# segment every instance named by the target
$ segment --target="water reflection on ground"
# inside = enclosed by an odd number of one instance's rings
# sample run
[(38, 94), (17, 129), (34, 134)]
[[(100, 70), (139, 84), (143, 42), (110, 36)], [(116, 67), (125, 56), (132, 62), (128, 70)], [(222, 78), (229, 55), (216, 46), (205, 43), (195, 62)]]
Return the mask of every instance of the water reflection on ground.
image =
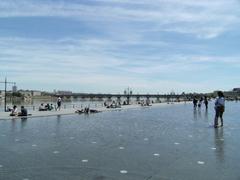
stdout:
[(125, 180), (140, 180), (151, 179), (155, 180), (164, 179), (182, 179), (186, 180), (199, 179), (239, 179), (239, 174), (238, 165), (240, 158), (238, 154), (240, 146), (239, 136), (240, 132), (239, 118), (238, 111), (240, 104), (236, 103), (227, 103), (227, 107), (224, 116), (224, 128), (213, 129), (212, 125), (214, 117), (213, 105), (211, 103), (208, 110), (202, 109), (193, 109), (191, 104), (171, 105), (160, 107), (152, 107), (139, 109), (125, 110), (114, 112), (106, 112), (87, 116), (85, 115), (75, 115), (13, 120), (0, 121), (0, 179), (9, 180), (21, 180), (26, 179), (43, 180), (76, 180), (82, 179), (105, 180), (110, 180), (114, 179)]
[(224, 128), (218, 128), (216, 129), (215, 130), (215, 134), (214, 138), (216, 150), (216, 159), (221, 162), (224, 162), (225, 157), (224, 156)]

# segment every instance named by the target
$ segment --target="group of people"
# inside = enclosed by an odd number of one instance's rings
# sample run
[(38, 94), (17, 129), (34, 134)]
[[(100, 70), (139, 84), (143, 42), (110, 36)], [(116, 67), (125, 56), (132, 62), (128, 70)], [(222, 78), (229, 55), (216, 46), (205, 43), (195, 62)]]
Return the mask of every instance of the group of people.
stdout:
[(61, 108), (61, 104), (62, 102), (61, 97), (58, 97), (57, 102), (57, 107), (55, 106), (54, 108), (53, 104), (46, 103), (48, 104), (44, 105), (44, 103), (40, 103), (42, 104), (39, 106), (39, 111), (50, 111), (54, 109), (56, 110), (60, 110)]
[(202, 104), (204, 103), (206, 109), (208, 109), (208, 100), (207, 96), (204, 96), (204, 98), (202, 97), (198, 100), (195, 96), (193, 99), (193, 103), (195, 110), (198, 106), (198, 108), (201, 108)]
[[(218, 96), (215, 101), (215, 107), (214, 105), (215, 110), (214, 127), (217, 128), (218, 128), (218, 120), (220, 117), (221, 123), (221, 128), (223, 125), (223, 114), (225, 110), (225, 100), (224, 95), (222, 91), (218, 91)], [(14, 105), (13, 108), (8, 108), (8, 109), (11, 113), (10, 112), (10, 116), (27, 116), (28, 114), (27, 109), (23, 106), (21, 106), (21, 110), (19, 113), (16, 105)], [(203, 102), (205, 105), (206, 111), (208, 108), (208, 99), (206, 95), (204, 98), (202, 96), (199, 100), (195, 97), (194, 96), (193, 101), (194, 109), (199, 108), (201, 108)], [(42, 103), (39, 108), (39, 111), (44, 111), (53, 110), (54, 108), (53, 104), (46, 104), (45, 107), (43, 103)], [(104, 103), (105, 107), (110, 108), (114, 108), (121, 107), (121, 106), (120, 102), (119, 104), (114, 101), (113, 102), (110, 106), (106, 102)], [(78, 113), (83, 113), (96, 112), (96, 110), (92, 110), (88, 108), (86, 108), (81, 110), (75, 111)], [(60, 110), (61, 108), (61, 104), (62, 102), (61, 97), (58, 97), (57, 102), (57, 106), (56, 110)]]
[(15, 104), (11, 110), (11, 108), (7, 109), (11, 112), (10, 115), (11, 116), (28, 116), (28, 114), (27, 109), (23, 106), (21, 106), (21, 109), (19, 113), (17, 107)]
[[(145, 101), (143, 100), (138, 103), (142, 106), (153, 106), (150, 104), (150, 100), (148, 99)], [(153, 103), (153, 102), (152, 101), (152, 103)]]
[[(30, 115), (27, 110), (24, 106), (21, 106), (21, 109), (19, 113), (17, 107), (15, 104), (12, 108), (8, 107), (7, 110), (8, 111), (10, 112), (10, 116), (26, 116)], [(61, 104), (62, 102), (61, 97), (58, 97), (57, 102), (57, 107), (54, 107), (53, 104), (49, 104), (48, 102), (45, 106), (42, 102), (41, 104), (42, 105), (40, 105), (38, 110), (41, 111), (50, 111), (54, 109), (55, 108), (56, 110), (60, 110), (61, 108)]]
[(44, 105), (44, 103), (40, 103), (42, 104), (39, 106), (39, 111), (50, 111), (54, 109), (54, 108), (53, 104), (46, 103), (48, 104)]
[[(214, 124), (214, 128), (218, 128), (219, 126), (219, 119), (220, 117), (221, 125), (220, 125), (222, 128), (223, 124), (223, 114), (225, 110), (225, 99), (224, 95), (222, 91), (218, 91), (217, 93), (218, 97), (216, 99), (214, 104), (215, 106), (214, 105), (215, 113)], [(202, 102), (204, 102), (206, 110), (208, 109), (208, 100), (206, 96), (203, 98), (201, 97), (198, 101), (195, 96), (193, 99), (193, 103), (194, 109), (199, 108), (201, 108)]]
[(104, 106), (107, 108), (121, 108), (121, 104), (122, 103), (118, 102), (113, 101), (113, 102), (109, 104), (106, 102), (104, 102)]
[(96, 113), (100, 112), (100, 111), (93, 109), (88, 108), (90, 107), (85, 107), (85, 108), (80, 110), (76, 110), (75, 113), (82, 114), (83, 113), (87, 114), (92, 113)]

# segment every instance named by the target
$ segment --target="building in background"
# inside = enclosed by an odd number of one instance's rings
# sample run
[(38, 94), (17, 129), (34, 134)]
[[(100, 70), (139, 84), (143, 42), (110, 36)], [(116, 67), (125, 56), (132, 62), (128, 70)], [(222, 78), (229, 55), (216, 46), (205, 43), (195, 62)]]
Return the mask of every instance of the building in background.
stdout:
[(240, 88), (233, 88), (233, 92), (240, 92)]
[(15, 83), (13, 87), (12, 85), (12, 92), (15, 93), (17, 92), (17, 87)]
[(18, 92), (24, 96), (25, 97), (32, 97), (41, 96), (42, 94), (42, 92), (41, 91), (31, 90), (19, 90)]
[(31, 91), (33, 97), (34, 96), (41, 96), (42, 94), (42, 92), (40, 91)]
[(4, 99), (5, 96), (5, 92), (4, 91), (0, 91), (0, 100)]
[(72, 91), (55, 91), (55, 94), (60, 96), (63, 95), (72, 95), (73, 94)]

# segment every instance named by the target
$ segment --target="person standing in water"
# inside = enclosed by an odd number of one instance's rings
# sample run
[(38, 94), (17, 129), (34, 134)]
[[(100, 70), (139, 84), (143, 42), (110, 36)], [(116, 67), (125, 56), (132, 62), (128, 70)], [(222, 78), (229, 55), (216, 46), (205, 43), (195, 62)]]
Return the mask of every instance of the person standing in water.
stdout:
[(214, 128), (217, 128), (218, 126), (218, 119), (220, 116), (221, 122), (221, 128), (223, 125), (223, 114), (225, 110), (225, 100), (224, 95), (222, 91), (218, 91), (218, 96), (215, 102), (215, 117), (214, 124)]
[(195, 108), (196, 110), (197, 105), (197, 101), (198, 102), (195, 96), (193, 99), (194, 110)]
[(61, 108), (61, 104), (62, 100), (61, 97), (58, 97), (57, 102), (57, 110), (61, 111), (60, 110)]
[(208, 100), (206, 95), (204, 98), (204, 102), (206, 110), (208, 109)]

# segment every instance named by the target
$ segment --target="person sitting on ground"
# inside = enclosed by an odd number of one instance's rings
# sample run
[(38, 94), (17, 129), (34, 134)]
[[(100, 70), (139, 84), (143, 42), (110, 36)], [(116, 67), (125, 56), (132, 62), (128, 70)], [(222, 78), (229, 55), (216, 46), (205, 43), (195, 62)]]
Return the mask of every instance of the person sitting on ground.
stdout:
[(41, 103), (41, 105), (39, 107), (39, 111), (47, 111), (47, 110), (43, 103)]
[(150, 100), (148, 98), (146, 101), (146, 106), (150, 106)]
[(110, 108), (116, 108), (116, 102), (114, 100), (110, 106)]
[(144, 106), (144, 101), (142, 99), (140, 102), (141, 107), (142, 106)]
[(90, 112), (90, 108), (89, 107), (85, 107), (84, 112), (84, 113), (88, 114)]
[(24, 106), (21, 106), (21, 112), (18, 113), (18, 116), (27, 116), (28, 115), (27, 110)]
[(12, 107), (11, 109), (8, 105), (7, 108), (7, 112), (11, 112), (12, 111)]
[(80, 109), (82, 110), (76, 110), (75, 113), (80, 113), (78, 114), (84, 113), (84, 109)]
[(14, 105), (12, 110), (11, 111), (10, 116), (17, 116), (18, 115), (17, 108), (17, 107), (18, 106)]
[(54, 108), (53, 104), (50, 105), (50, 110), (53, 110)]
[(90, 109), (86, 107), (85, 109), (77, 110), (74, 112), (80, 114), (84, 113), (88, 114), (89, 113), (96, 113), (101, 112), (101, 111), (94, 109)]
[(95, 109), (90, 109), (90, 113), (98, 113), (101, 112)]
[(54, 108), (52, 104), (50, 105), (48, 102), (45, 106), (46, 110), (50, 111), (54, 109)]
[(121, 102), (118, 102), (116, 108), (121, 108)]
[(45, 106), (45, 109), (48, 110), (50, 109), (50, 106), (48, 102)]

